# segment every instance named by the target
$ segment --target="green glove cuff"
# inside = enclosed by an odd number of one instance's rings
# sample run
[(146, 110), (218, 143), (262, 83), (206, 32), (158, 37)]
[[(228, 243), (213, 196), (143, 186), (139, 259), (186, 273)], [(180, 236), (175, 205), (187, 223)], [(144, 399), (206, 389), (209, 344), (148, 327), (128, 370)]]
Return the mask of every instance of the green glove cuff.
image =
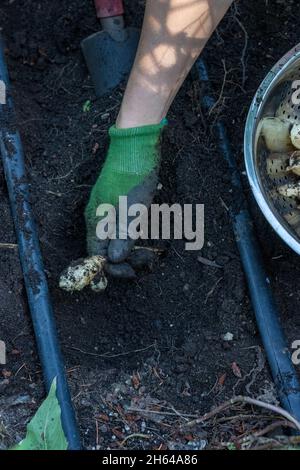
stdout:
[(106, 160), (99, 177), (94, 186), (85, 213), (88, 228), (96, 222), (96, 211), (98, 206), (102, 203), (117, 205), (120, 196), (127, 195), (131, 189), (142, 183), (149, 174), (158, 168), (160, 160), (160, 140), (161, 132), (167, 123), (165, 118), (161, 123), (134, 128), (120, 129), (113, 125), (109, 130), (110, 144)]
[(139, 175), (143, 176), (152, 171), (159, 162), (160, 153), (158, 148), (161, 131), (166, 124), (166, 119), (159, 124), (155, 125), (150, 125), (132, 128), (119, 129), (114, 125), (109, 130), (109, 135), (111, 140), (109, 150), (104, 168), (105, 172), (113, 172)]

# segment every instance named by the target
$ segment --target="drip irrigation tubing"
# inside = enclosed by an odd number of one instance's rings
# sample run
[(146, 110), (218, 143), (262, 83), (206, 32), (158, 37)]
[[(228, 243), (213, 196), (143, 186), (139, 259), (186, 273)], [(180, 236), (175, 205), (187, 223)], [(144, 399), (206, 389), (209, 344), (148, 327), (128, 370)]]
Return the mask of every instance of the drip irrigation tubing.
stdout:
[[(230, 210), (230, 215), (237, 244), (246, 278), (254, 312), (261, 337), (276, 388), (283, 407), (300, 422), (300, 384), (291, 357), (287, 342), (279, 320), (279, 312), (272, 292), (270, 280), (266, 272), (260, 246), (256, 236), (253, 221), (248, 208), (238, 167), (235, 159), (224, 123), (221, 119), (217, 119), (213, 126), (215, 135), (218, 141), (220, 150), (231, 172), (231, 183), (235, 200)], [(195, 68), (204, 89), (202, 97), (203, 108), (208, 112), (215, 106), (216, 102), (211, 95), (209, 76), (205, 62), (200, 58), (196, 63)]]
[(8, 191), (11, 210), (13, 218), (18, 244), (19, 253), (27, 295), (28, 303), (33, 325), (39, 356), (41, 362), (46, 390), (49, 391), (52, 382), (56, 377), (57, 387), (57, 396), (61, 409), (62, 424), (68, 444), (69, 450), (77, 450), (81, 448), (78, 428), (65, 373), (64, 364), (59, 344), (51, 301), (44, 269), (37, 230), (30, 203), (29, 187), (26, 176), (23, 147), (16, 124), (15, 113), (8, 72), (5, 60), (4, 49), (4, 42), (0, 36), (0, 82), (5, 91), (2, 104), (0, 102), (0, 149)]

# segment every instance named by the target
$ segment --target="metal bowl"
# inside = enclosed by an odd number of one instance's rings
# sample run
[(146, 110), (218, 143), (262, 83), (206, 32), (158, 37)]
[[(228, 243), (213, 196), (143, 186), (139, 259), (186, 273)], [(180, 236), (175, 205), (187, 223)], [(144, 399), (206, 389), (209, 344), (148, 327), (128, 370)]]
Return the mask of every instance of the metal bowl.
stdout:
[(271, 154), (266, 147), (264, 139), (260, 134), (260, 128), (259, 124), (263, 118), (272, 116), (287, 119), (293, 123), (300, 123), (300, 105), (297, 105), (292, 97), (295, 91), (300, 89), (300, 43), (279, 61), (270, 71), (260, 86), (254, 98), (250, 108), (246, 124), (244, 142), (244, 147), (246, 170), (252, 191), (259, 206), (268, 221), (277, 233), (296, 253), (300, 254), (300, 199), (287, 197), (279, 194), (278, 187), (284, 184), (300, 181), (300, 177), (286, 172), (289, 156), (282, 154)]

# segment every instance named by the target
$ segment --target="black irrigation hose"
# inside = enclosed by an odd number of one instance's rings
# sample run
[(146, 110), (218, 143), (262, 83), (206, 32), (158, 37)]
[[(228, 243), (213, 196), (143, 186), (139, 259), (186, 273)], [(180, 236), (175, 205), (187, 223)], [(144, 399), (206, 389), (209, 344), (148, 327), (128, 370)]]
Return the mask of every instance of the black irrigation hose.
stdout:
[(6, 103), (0, 106), (0, 149), (9, 196), (11, 209), (18, 241), (19, 252), (31, 315), (40, 359), (42, 365), (46, 389), (49, 390), (53, 379), (57, 377), (57, 396), (61, 407), (62, 423), (70, 451), (80, 449), (80, 439), (65, 373), (63, 360), (61, 355), (47, 282), (44, 271), (37, 230), (35, 225), (29, 200), (29, 188), (26, 179), (25, 169), (22, 145), (19, 133), (15, 126), (14, 107), (10, 92), (10, 84), (5, 59), (3, 42), (0, 36), (0, 77), (1, 85), (5, 84), (6, 92)]
[[(300, 386), (295, 369), (292, 363), (288, 347), (279, 319), (279, 313), (274, 301), (269, 279), (265, 270), (261, 250), (256, 237), (251, 216), (248, 209), (238, 168), (231, 149), (226, 129), (222, 121), (218, 120), (214, 126), (215, 133), (218, 140), (220, 149), (232, 173), (231, 183), (234, 193), (235, 203), (230, 212), (235, 236), (247, 281), (255, 316), (276, 387), (283, 407), (300, 422)], [(197, 73), (205, 89), (202, 102), (204, 108), (208, 111), (215, 105), (215, 101), (210, 95), (209, 78), (205, 63), (201, 59), (196, 62)]]

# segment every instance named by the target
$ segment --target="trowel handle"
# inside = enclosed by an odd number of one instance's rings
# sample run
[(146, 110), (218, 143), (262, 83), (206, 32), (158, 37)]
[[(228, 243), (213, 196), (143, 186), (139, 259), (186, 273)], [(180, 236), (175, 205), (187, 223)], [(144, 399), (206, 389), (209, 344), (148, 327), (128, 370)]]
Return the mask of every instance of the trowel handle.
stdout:
[(120, 42), (124, 42), (128, 37), (128, 32), (125, 27), (124, 20), (124, 16), (123, 0), (94, 0), (95, 5), (97, 13), (97, 16), (100, 20), (103, 31), (107, 32), (114, 41)]
[(97, 17), (101, 19), (104, 18), (108, 18), (118, 16), (122, 16), (124, 13), (123, 1), (121, 0), (94, 0), (96, 10), (97, 14)]

